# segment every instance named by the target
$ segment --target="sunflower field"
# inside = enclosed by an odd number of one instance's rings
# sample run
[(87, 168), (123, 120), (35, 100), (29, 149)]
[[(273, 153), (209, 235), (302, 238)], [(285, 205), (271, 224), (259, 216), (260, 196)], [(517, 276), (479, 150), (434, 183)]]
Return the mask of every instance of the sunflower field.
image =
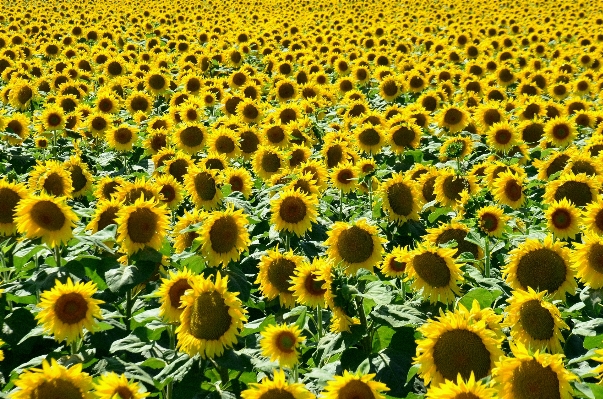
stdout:
[(61, 1), (3, 0), (0, 22), (0, 397), (12, 399), (538, 399), (603, 398), (603, 1), (413, 0), (155, 0)]

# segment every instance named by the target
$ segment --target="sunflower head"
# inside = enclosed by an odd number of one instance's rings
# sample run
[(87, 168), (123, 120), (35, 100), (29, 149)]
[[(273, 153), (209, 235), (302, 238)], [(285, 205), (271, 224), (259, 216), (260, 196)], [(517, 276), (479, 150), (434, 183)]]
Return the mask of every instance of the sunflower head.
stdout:
[(277, 361), (281, 367), (287, 367), (291, 368), (299, 362), (298, 356), (299, 356), (298, 350), (301, 344), (306, 339), (301, 334), (302, 331), (295, 325), (290, 325), (284, 324), (282, 325), (271, 325), (264, 329), (260, 334), (262, 338), (260, 345), (264, 356), (269, 357), (271, 361)]
[(237, 261), (242, 253), (247, 249), (250, 243), (249, 233), (246, 227), (247, 219), (242, 209), (235, 211), (231, 205), (224, 211), (214, 211), (209, 214), (203, 226), (201, 233), (202, 251), (206, 258), (209, 266), (217, 266), (221, 264), (226, 267), (231, 260)]
[(82, 371), (82, 364), (80, 363), (68, 368), (58, 363), (54, 358), (49, 361), (43, 360), (41, 369), (32, 368), (25, 371), (19, 376), (15, 383), (18, 389), (10, 397), (14, 399), (26, 399), (38, 397), (45, 398), (93, 399), (92, 388), (93, 388), (92, 379), (88, 374)]
[(118, 236), (117, 240), (122, 246), (126, 253), (132, 254), (146, 247), (148, 247), (158, 250), (161, 246), (166, 233), (169, 222), (167, 209), (163, 206), (158, 205), (155, 200), (147, 200), (141, 195), (133, 204), (124, 206), (116, 213), (116, 222), (119, 227), (117, 231)]

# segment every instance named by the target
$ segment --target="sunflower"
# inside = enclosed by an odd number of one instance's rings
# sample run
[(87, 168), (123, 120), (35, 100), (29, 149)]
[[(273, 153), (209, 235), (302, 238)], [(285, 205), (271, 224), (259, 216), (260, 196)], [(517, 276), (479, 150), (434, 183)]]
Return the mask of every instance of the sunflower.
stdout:
[(78, 219), (76, 215), (64, 200), (43, 193), (38, 196), (33, 196), (20, 200), (15, 209), (14, 218), (18, 232), (31, 239), (41, 237), (42, 242), (52, 247), (60, 246), (62, 243), (66, 243), (72, 236), (72, 230)]
[(577, 175), (570, 173), (564, 173), (558, 179), (547, 183), (544, 196), (544, 200), (549, 203), (566, 199), (572, 202), (575, 206), (584, 207), (590, 203), (597, 202), (599, 196), (598, 191), (600, 187), (600, 183), (597, 179), (593, 179), (582, 173)]
[(146, 247), (150, 247), (154, 249), (159, 250), (166, 235), (169, 223), (168, 212), (164, 206), (160, 205), (154, 200), (146, 200), (141, 196), (130, 205), (123, 205), (116, 215), (116, 221), (118, 226), (117, 233), (118, 235), (117, 240), (128, 254), (132, 254)]
[(517, 143), (517, 137), (516, 128), (507, 122), (505, 121), (496, 123), (489, 127), (486, 134), (487, 144), (496, 152), (508, 153)]
[(66, 170), (62, 164), (54, 160), (50, 160), (43, 163), (39, 161), (30, 173), (29, 184), (30, 189), (51, 195), (57, 197), (72, 197), (73, 186), (71, 177), (69, 171)]
[(24, 110), (28, 108), (35, 97), (37, 97), (37, 90), (35, 86), (30, 83), (26, 80), (17, 78), (18, 79), (13, 79), (10, 85), (9, 101), (12, 106), (19, 110)]
[(375, 374), (368, 374), (364, 375), (358, 374), (352, 374), (345, 370), (342, 377), (335, 375), (333, 380), (329, 380), (326, 385), (322, 395), (326, 399), (385, 399), (384, 391), (390, 390), (385, 384), (374, 380)]
[(228, 292), (228, 276), (223, 277), (217, 272), (214, 282), (201, 276), (196, 277), (189, 280), (191, 287), (181, 298), (184, 309), (180, 317), (180, 326), (176, 329), (177, 339), (177, 348), (191, 356), (199, 355), (204, 359), (222, 355), (225, 348), (231, 347), (237, 340), (237, 335), (243, 326), (243, 322), (247, 320), (246, 311), (242, 306), (241, 300), (237, 297), (238, 293)]
[(386, 277), (391, 278), (403, 278), (406, 274), (406, 269), (407, 265), (405, 260), (408, 253), (408, 248), (395, 247), (392, 251), (385, 256), (383, 260), (379, 266), (382, 272)]
[(564, 147), (570, 144), (575, 138), (577, 134), (577, 130), (574, 122), (568, 118), (557, 117), (546, 122), (544, 126), (545, 138), (548, 142), (558, 147)]
[(161, 197), (161, 203), (165, 204), (169, 208), (173, 210), (177, 208), (182, 201), (183, 198), (182, 193), (184, 191), (184, 187), (171, 175), (163, 175), (157, 178), (156, 178), (154, 183), (159, 187), (159, 194)]
[(96, 187), (93, 196), (99, 200), (110, 200), (113, 196), (117, 192), (118, 188), (124, 184), (124, 179), (119, 176), (116, 177), (104, 176), (96, 183)]
[(574, 243), (574, 250), (570, 257), (578, 278), (586, 285), (594, 289), (599, 289), (603, 287), (603, 238), (599, 235), (589, 232), (582, 237), (582, 243)]
[(573, 390), (570, 384), (571, 380), (575, 380), (579, 378), (565, 369), (563, 363), (563, 354), (545, 354), (537, 351), (531, 355), (525, 346), (520, 343), (511, 344), (511, 349), (514, 357), (501, 357), (492, 373), (499, 390), (499, 398), (504, 399), (548, 399), (552, 398), (571, 399)]
[(20, 202), (28, 197), (29, 194), (27, 189), (23, 183), (15, 183), (9, 182), (3, 178), (0, 181), (0, 205), (0, 236), (8, 236), (12, 235), (17, 231), (17, 227), (15, 217), (15, 212)]
[(364, 268), (370, 271), (381, 262), (383, 253), (383, 244), (387, 241), (379, 236), (377, 227), (372, 225), (364, 218), (352, 223), (340, 222), (335, 222), (331, 227), (328, 233), (328, 237), (324, 244), (327, 248), (327, 256), (336, 263), (341, 263), (347, 275), (355, 275), (360, 268)]
[(401, 154), (406, 150), (412, 148), (416, 148), (419, 146), (422, 135), (421, 128), (414, 123), (404, 122), (405, 118), (396, 119), (396, 116), (391, 122), (386, 134), (390, 146), (396, 153)]
[(261, 145), (254, 154), (252, 162), (254, 172), (261, 178), (265, 180), (268, 180), (281, 169), (285, 167), (285, 157), (280, 151), (268, 146)]
[(166, 129), (159, 129), (147, 128), (147, 134), (143, 141), (143, 145), (147, 150), (150, 154), (154, 155), (169, 145), (171, 141), (171, 136), (169, 136)]
[(242, 209), (235, 211), (233, 207), (229, 206), (225, 211), (214, 211), (208, 215), (202, 228), (201, 237), (202, 245), (201, 249), (206, 258), (209, 266), (217, 266), (221, 264), (226, 267), (231, 260), (236, 261), (240, 258), (240, 254), (246, 250), (250, 244), (249, 232), (246, 230), (247, 219)]
[(104, 302), (91, 298), (97, 291), (96, 283), (90, 282), (85, 283), (79, 282), (74, 284), (69, 277), (66, 284), (62, 284), (59, 280), (55, 280), (55, 286), (50, 290), (41, 293), (38, 307), (42, 309), (35, 317), (42, 326), (45, 331), (54, 335), (55, 340), (60, 341), (65, 340), (69, 344), (82, 337), (84, 327), (92, 333), (97, 322), (95, 319), (102, 319), (101, 311), (98, 305)]
[(145, 88), (156, 96), (165, 94), (169, 90), (170, 84), (170, 79), (169, 74), (159, 69), (154, 68), (150, 70), (144, 78)]
[(440, 312), (440, 316), (435, 320), (430, 320), (417, 329), (424, 337), (417, 341), (417, 348), (414, 363), (419, 365), (419, 373), (424, 380), (425, 385), (438, 386), (446, 381), (456, 381), (458, 376), (464, 381), (469, 381), (472, 375), (478, 380), (489, 376), (497, 360), (503, 353), (499, 346), (503, 338), (487, 328), (485, 321), (477, 321), (469, 319), (466, 312)]
[(298, 383), (289, 384), (283, 370), (273, 370), (274, 378), (272, 382), (268, 377), (263, 378), (260, 383), (248, 383), (249, 388), (241, 392), (241, 399), (315, 399), (315, 395), (308, 391), (304, 384)]
[(509, 260), (503, 271), (503, 276), (511, 288), (526, 290), (530, 288), (539, 291), (547, 291), (553, 299), (564, 299), (567, 293), (572, 294), (577, 286), (570, 260), (570, 252), (561, 241), (554, 242), (552, 236), (548, 235), (543, 242), (533, 239), (528, 239), (518, 247), (510, 251)]
[(382, 200), (383, 206), (390, 219), (400, 224), (402, 224), (409, 220), (419, 220), (418, 213), (421, 205), (419, 192), (416, 183), (404, 174), (395, 174), (381, 185), (379, 189), (379, 194)]
[(291, 289), (297, 302), (303, 305), (313, 308), (325, 308), (327, 304), (326, 300), (329, 295), (330, 287), (325, 280), (325, 274), (330, 273), (332, 266), (330, 259), (317, 257), (312, 260), (312, 263), (304, 262), (296, 267), (293, 278), (291, 278)]
[(197, 277), (185, 267), (182, 271), (179, 270), (175, 272), (169, 271), (168, 278), (162, 278), (160, 287), (156, 294), (157, 297), (160, 298), (161, 305), (159, 311), (159, 315), (169, 323), (179, 323), (183, 310), (181, 306), (181, 298), (191, 286), (191, 280)]
[(112, 125), (113, 121), (113, 117), (111, 114), (95, 113), (91, 113), (86, 119), (86, 127), (91, 134), (96, 137), (101, 137)]
[(312, 223), (315, 223), (317, 219), (318, 198), (313, 195), (308, 195), (302, 192), (291, 189), (280, 192), (279, 196), (271, 200), (271, 209), (272, 215), (270, 221), (277, 231), (288, 230), (301, 238), (305, 233), (312, 230)]
[(498, 176), (493, 185), (494, 187), (492, 193), (496, 201), (509, 206), (514, 209), (521, 207), (526, 200), (526, 196), (524, 192), (523, 181), (522, 177), (512, 172), (501, 172)]
[(295, 270), (300, 268), (304, 259), (302, 256), (295, 255), (292, 251), (282, 253), (278, 249), (268, 250), (266, 254), (262, 257), (258, 266), (259, 270), (257, 280), (254, 282), (260, 284), (259, 290), (268, 300), (272, 300), (278, 296), (281, 306), (291, 308), (295, 305), (295, 300), (293, 296), (293, 285), (292, 280), (295, 274)]
[(348, 162), (342, 162), (333, 168), (329, 176), (331, 182), (334, 187), (340, 190), (344, 193), (352, 192), (357, 185), (359, 173), (358, 168), (354, 165)]
[(477, 222), (480, 229), (489, 236), (500, 238), (510, 218), (504, 214), (504, 210), (497, 206), (485, 206), (478, 210), (477, 215)]
[(173, 228), (174, 248), (176, 253), (180, 253), (184, 251), (192, 245), (194, 241), (199, 235), (195, 230), (184, 232), (182, 231), (188, 229), (193, 225), (200, 223), (208, 216), (204, 211), (200, 211), (194, 208), (191, 212), (184, 210), (184, 215), (180, 216), (178, 221)]
[(462, 108), (454, 106), (447, 106), (439, 112), (437, 120), (439, 126), (443, 128), (447, 128), (451, 133), (454, 133), (463, 130), (469, 123), (469, 116), (467, 112)]
[(301, 334), (302, 331), (295, 325), (290, 325), (284, 324), (282, 325), (269, 325), (260, 333), (261, 337), (260, 344), (263, 356), (269, 357), (271, 361), (278, 361), (280, 367), (287, 367), (291, 368), (299, 362), (298, 355), (298, 350), (300, 346), (305, 339)]
[(134, 143), (135, 143), (138, 137), (138, 130), (136, 127), (123, 123), (118, 126), (108, 129), (106, 133), (106, 140), (110, 147), (118, 151), (123, 152), (131, 151)]
[[(20, 143), (28, 137), (30, 133), (30, 121), (26, 115), (21, 113), (14, 113), (4, 119), (4, 130), (14, 134), (8, 137), (9, 144), (15, 145)], [(15, 137), (15, 135), (19, 137)]]
[(15, 380), (14, 384), (18, 389), (11, 394), (11, 399), (54, 398), (85, 399), (94, 399), (95, 397), (91, 391), (93, 387), (92, 382), (92, 378), (86, 373), (82, 371), (83, 363), (78, 363), (69, 368), (59, 364), (54, 358), (49, 361), (43, 360), (41, 369), (32, 368), (25, 371)]
[(545, 216), (548, 228), (558, 239), (572, 239), (580, 232), (581, 218), (580, 211), (569, 201), (565, 197), (562, 200), (553, 202), (545, 212)]
[(472, 372), (468, 380), (464, 381), (461, 375), (457, 375), (456, 383), (450, 380), (446, 380), (438, 386), (430, 386), (427, 391), (425, 398), (428, 399), (495, 399), (497, 395), (497, 390), (488, 386), (488, 384), (484, 384), (476, 380), (474, 373)]
[(188, 168), (188, 172), (184, 177), (184, 185), (195, 205), (199, 208), (209, 210), (218, 208), (223, 196), (220, 186), (222, 182), (219, 173), (216, 171), (211, 169), (207, 169), (197, 166), (192, 166)]
[(210, 136), (208, 142), (209, 151), (225, 156), (228, 158), (237, 158), (240, 152), (237, 134), (232, 130), (225, 128), (219, 128), (214, 130)]
[(321, 191), (325, 190), (328, 186), (327, 181), (328, 172), (323, 163), (316, 159), (309, 159), (296, 168), (295, 172), (301, 175), (310, 174), (315, 183)]
[(242, 193), (245, 199), (249, 199), (252, 193), (252, 187), (253, 187), (251, 175), (247, 169), (239, 168), (227, 168), (222, 171), (222, 179), (221, 179), (224, 184), (230, 184), (231, 190)]
[(160, 201), (159, 188), (150, 181), (149, 181), (144, 178), (139, 179), (137, 178), (134, 182), (124, 181), (117, 188), (113, 195), (121, 202), (125, 205), (132, 205), (137, 200), (142, 197), (147, 201)]
[(368, 154), (378, 154), (386, 143), (384, 132), (382, 127), (378, 125), (374, 125), (370, 123), (363, 123), (354, 129), (354, 134), (357, 146), (363, 151)]
[(417, 248), (406, 255), (401, 257), (401, 261), (406, 263), (407, 276), (406, 280), (412, 280), (411, 287), (416, 291), (423, 289), (423, 297), (435, 304), (438, 300), (445, 303), (450, 303), (454, 301), (455, 295), (461, 295), (457, 282), (462, 279), (460, 269), (460, 265), (456, 263), (454, 257), (457, 252), (455, 248), (446, 248), (438, 247), (433, 244), (427, 244), (420, 244)]
[(202, 150), (205, 144), (207, 136), (207, 132), (202, 124), (190, 122), (187, 122), (180, 125), (171, 132), (171, 141), (176, 144), (176, 147), (190, 154), (195, 154), (201, 150)]
[(177, 112), (181, 121), (185, 123), (196, 123), (200, 122), (204, 116), (203, 107), (204, 105), (201, 100), (193, 97), (189, 98), (177, 108)]
[(456, 175), (454, 171), (450, 170), (440, 170), (434, 183), (434, 191), (437, 201), (444, 206), (457, 207), (462, 201), (463, 193), (474, 194), (476, 190), (476, 185), (473, 176), (467, 175), (464, 176)]
[(440, 227), (427, 229), (428, 234), (424, 237), (426, 241), (430, 242), (438, 246), (454, 241), (457, 243), (457, 253), (452, 257), (456, 258), (465, 252), (471, 253), (475, 259), (481, 259), (483, 256), (483, 252), (479, 246), (471, 242), (466, 240), (466, 238), (470, 230), (466, 225), (456, 222), (453, 222), (441, 225)]
[(147, 94), (141, 91), (134, 91), (126, 98), (126, 107), (132, 116), (138, 112), (142, 112), (146, 114), (152, 110), (153, 106), (153, 101), (151, 97)]
[(129, 399), (142, 399), (150, 395), (148, 392), (141, 392), (141, 388), (138, 383), (132, 380), (128, 381), (124, 374), (119, 375), (113, 372), (106, 373), (101, 376), (94, 385), (95, 392), (97, 399), (112, 399), (116, 398)]
[(63, 168), (70, 174), (72, 185), (72, 197), (81, 197), (88, 193), (92, 186), (93, 179), (86, 163), (78, 156), (73, 156), (63, 163)]
[(472, 153), (473, 147), (473, 141), (468, 137), (464, 137), (459, 135), (459, 136), (449, 138), (444, 142), (440, 148), (440, 160), (445, 161), (452, 159), (462, 159)]
[(108, 226), (116, 223), (116, 216), (121, 206), (120, 202), (117, 199), (113, 198), (108, 200), (104, 199), (100, 200), (96, 205), (96, 208), (93, 215), (91, 220), (85, 229), (91, 230), (93, 234), (104, 229)]
[(95, 103), (96, 107), (100, 112), (107, 113), (117, 113), (120, 109), (120, 101), (112, 91), (108, 90), (99, 90), (97, 93), (97, 97)]
[(45, 130), (53, 131), (60, 130), (65, 128), (66, 119), (65, 114), (62, 108), (56, 105), (48, 105), (44, 110), (41, 116), (41, 120)]
[(554, 151), (544, 160), (534, 159), (533, 164), (538, 170), (538, 178), (541, 180), (549, 180), (550, 176), (556, 173), (564, 170), (573, 154), (573, 149), (570, 148), (560, 152)]
[(560, 329), (568, 329), (568, 327), (561, 318), (561, 314), (557, 307), (545, 298), (546, 292), (537, 292), (528, 287), (528, 291), (517, 289), (513, 291), (512, 297), (508, 299), (509, 305), (505, 310), (506, 316), (503, 326), (511, 328), (511, 336), (514, 340), (534, 350), (547, 350), (552, 353), (560, 353), (564, 352), (560, 342), (565, 342)]

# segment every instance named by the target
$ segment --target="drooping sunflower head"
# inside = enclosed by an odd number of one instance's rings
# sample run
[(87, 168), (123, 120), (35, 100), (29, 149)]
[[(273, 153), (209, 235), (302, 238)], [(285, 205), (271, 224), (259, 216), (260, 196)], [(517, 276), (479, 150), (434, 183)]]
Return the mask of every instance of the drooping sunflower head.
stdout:
[(211, 358), (222, 355), (225, 349), (231, 347), (236, 342), (238, 334), (247, 318), (245, 315), (246, 311), (236, 293), (230, 292), (227, 286), (228, 276), (223, 277), (218, 272), (214, 280), (200, 276), (189, 280), (191, 287), (181, 298), (184, 309), (180, 317), (180, 325), (176, 331), (178, 340), (177, 348), (191, 356), (199, 354), (203, 358)]
[(272, 213), (271, 222), (277, 231), (286, 230), (295, 234), (301, 237), (308, 231), (312, 229), (312, 223), (316, 222), (318, 214), (318, 200), (316, 196), (312, 195), (308, 195), (293, 189), (289, 189), (280, 193), (279, 196), (271, 201), (271, 209)]
[(407, 280), (412, 280), (412, 288), (416, 291), (422, 290), (422, 297), (435, 304), (438, 300), (444, 303), (451, 303), (460, 292), (457, 284), (461, 279), (460, 265), (455, 263), (454, 256), (457, 251), (453, 248), (444, 248), (438, 247), (433, 244), (421, 245), (406, 256), (402, 256), (402, 261), (407, 264)]
[(277, 361), (281, 367), (287, 367), (291, 368), (299, 362), (299, 357), (298, 348), (305, 339), (301, 334), (303, 332), (295, 325), (290, 325), (284, 324), (282, 325), (271, 325), (264, 329), (260, 334), (262, 337), (260, 344), (263, 356), (269, 357), (271, 361)]
[(390, 390), (385, 384), (374, 380), (375, 374), (368, 374), (364, 375), (358, 374), (352, 374), (345, 370), (342, 376), (335, 376), (333, 380), (328, 381), (323, 393), (324, 399), (385, 399), (383, 392)]
[(15, 212), (18, 204), (29, 195), (28, 191), (24, 184), (8, 182), (6, 179), (0, 179), (0, 236), (4, 236), (13, 235), (17, 229), (15, 218)]
[(142, 399), (150, 395), (148, 394), (150, 393), (141, 391), (140, 385), (136, 382), (132, 380), (129, 381), (124, 374), (119, 375), (115, 373), (111, 372), (102, 375), (94, 385), (96, 395), (98, 399), (112, 399), (118, 397), (124, 399), (124, 398), (133, 399)]
[(377, 266), (382, 261), (383, 247), (385, 239), (379, 236), (377, 227), (372, 225), (365, 219), (360, 219), (352, 223), (340, 222), (334, 223), (328, 233), (328, 237), (325, 242), (328, 257), (336, 263), (341, 263), (345, 270), (346, 274), (355, 275), (360, 268), (364, 268), (372, 271), (374, 266)]
[(93, 333), (97, 320), (102, 318), (101, 311), (98, 305), (104, 302), (91, 298), (97, 291), (96, 283), (91, 282), (85, 283), (79, 282), (74, 284), (69, 277), (67, 283), (63, 284), (56, 279), (55, 286), (51, 290), (42, 292), (38, 306), (42, 309), (35, 317), (46, 332), (53, 334), (55, 339), (59, 342), (65, 340), (69, 344), (82, 336), (84, 328)]
[(552, 353), (561, 353), (563, 350), (560, 343), (564, 341), (560, 329), (567, 329), (568, 327), (561, 318), (561, 314), (555, 305), (545, 298), (546, 292), (537, 292), (529, 287), (527, 292), (519, 289), (513, 291), (513, 295), (508, 301), (510, 305), (505, 309), (506, 315), (504, 326), (510, 327), (513, 339), (534, 350), (546, 350)]
[(518, 342), (510, 345), (514, 357), (501, 357), (492, 373), (498, 389), (500, 399), (546, 399), (550, 398), (571, 399), (573, 390), (569, 382), (579, 378), (564, 368), (562, 354), (547, 354), (537, 351), (533, 354), (522, 344)]
[(231, 260), (237, 261), (242, 253), (247, 249), (250, 243), (249, 233), (246, 227), (247, 223), (247, 219), (242, 209), (235, 211), (231, 205), (224, 211), (214, 211), (210, 213), (205, 221), (201, 232), (202, 250), (210, 266), (217, 266), (221, 264), (226, 267)]
[(11, 395), (11, 399), (50, 398), (83, 399), (93, 399), (94, 395), (92, 391), (93, 386), (91, 377), (86, 373), (82, 371), (82, 364), (80, 363), (68, 368), (57, 363), (56, 359), (51, 359), (50, 362), (43, 360), (41, 369), (32, 368), (25, 371), (21, 374), (15, 382), (15, 384), (19, 389)]
[(389, 219), (401, 224), (409, 220), (418, 220), (418, 213), (420, 209), (421, 199), (417, 185), (407, 174), (395, 174), (381, 185), (379, 189), (379, 194), (382, 199), (383, 205), (389, 217)]
[(475, 379), (480, 379), (489, 376), (497, 360), (503, 353), (499, 346), (504, 337), (498, 337), (495, 332), (487, 329), (484, 321), (477, 322), (470, 320), (467, 313), (446, 311), (434, 320), (430, 320), (417, 330), (425, 337), (417, 342), (417, 355), (414, 359), (415, 363), (419, 365), (419, 373), (423, 378), (426, 385), (431, 383), (431, 387), (436, 387), (447, 381), (456, 381), (459, 376), (464, 381), (468, 381), (473, 374)]
[(18, 232), (25, 235), (28, 238), (33, 239), (41, 237), (42, 241), (51, 247), (59, 246), (63, 243), (66, 243), (72, 236), (72, 230), (78, 218), (71, 208), (66, 204), (64, 199), (54, 197), (43, 193), (38, 196), (33, 196), (20, 200), (15, 209), (14, 218)]
[(191, 279), (195, 278), (195, 275), (185, 267), (182, 271), (179, 270), (175, 272), (170, 271), (167, 278), (162, 279), (162, 284), (157, 292), (157, 297), (162, 298), (160, 299), (161, 305), (159, 311), (160, 316), (170, 323), (178, 323), (183, 310), (181, 306), (182, 305), (181, 298), (191, 286)]
[(169, 224), (168, 212), (164, 205), (160, 205), (154, 200), (146, 200), (141, 196), (133, 204), (124, 206), (118, 211), (116, 220), (118, 227), (117, 233), (118, 235), (117, 240), (127, 254), (132, 254), (146, 247), (148, 247), (158, 250), (161, 246)]
[(531, 288), (537, 291), (547, 291), (553, 299), (564, 299), (567, 293), (573, 293), (577, 286), (569, 258), (570, 253), (563, 242), (554, 242), (550, 234), (541, 242), (537, 240), (531, 239), (509, 252), (509, 261), (503, 271), (503, 275), (510, 286), (514, 289), (527, 290)]

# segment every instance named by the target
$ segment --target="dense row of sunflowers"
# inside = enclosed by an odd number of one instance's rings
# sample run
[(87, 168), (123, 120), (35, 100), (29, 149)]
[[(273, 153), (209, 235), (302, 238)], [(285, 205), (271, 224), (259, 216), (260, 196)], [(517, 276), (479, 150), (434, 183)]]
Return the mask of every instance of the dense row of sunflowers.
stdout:
[(516, 4), (498, 0), (489, 2), (267, 1), (132, 2), (19, 2), (5, 5), (0, 16), (0, 296), (2, 398), (136, 398), (351, 399), (418, 398), (479, 399), (602, 398), (603, 349), (603, 165), (603, 5), (600, 1)]

